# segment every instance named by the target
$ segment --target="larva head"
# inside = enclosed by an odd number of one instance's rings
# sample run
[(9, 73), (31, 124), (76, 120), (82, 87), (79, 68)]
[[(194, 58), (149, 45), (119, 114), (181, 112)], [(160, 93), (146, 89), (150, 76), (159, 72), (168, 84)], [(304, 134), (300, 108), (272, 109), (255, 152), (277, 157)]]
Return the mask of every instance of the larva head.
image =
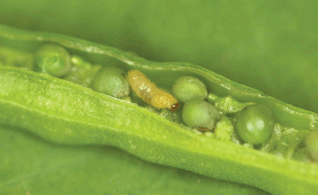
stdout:
[(178, 101), (177, 103), (173, 104), (170, 109), (171, 109), (172, 112), (176, 111), (178, 109), (179, 105)]

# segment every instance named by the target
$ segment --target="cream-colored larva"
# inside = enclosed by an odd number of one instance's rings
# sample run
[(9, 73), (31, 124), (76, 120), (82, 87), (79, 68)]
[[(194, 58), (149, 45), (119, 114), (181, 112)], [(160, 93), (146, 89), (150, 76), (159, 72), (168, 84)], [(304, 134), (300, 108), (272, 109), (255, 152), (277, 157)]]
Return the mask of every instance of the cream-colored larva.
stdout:
[(172, 110), (170, 111), (175, 111), (178, 109), (179, 105), (178, 101), (170, 94), (159, 88), (152, 82), (141, 72), (138, 70), (132, 70), (128, 71), (128, 77), (129, 83), (133, 90), (137, 95), (139, 97), (146, 102), (151, 105), (157, 108), (168, 108)]

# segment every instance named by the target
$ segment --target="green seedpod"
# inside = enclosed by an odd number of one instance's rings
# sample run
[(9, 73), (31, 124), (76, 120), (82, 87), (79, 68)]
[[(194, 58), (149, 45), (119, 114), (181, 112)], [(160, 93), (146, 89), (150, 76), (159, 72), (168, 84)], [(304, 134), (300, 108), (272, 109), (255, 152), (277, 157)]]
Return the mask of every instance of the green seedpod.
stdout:
[(39, 72), (46, 73), (50, 74), (50, 75), (58, 77), (62, 77), (66, 75), (70, 71), (71, 67), (71, 61), (70, 54), (62, 47), (58, 45), (48, 44), (43, 46), (35, 53), (34, 62), (34, 70)]
[(92, 89), (99, 92), (118, 98), (121, 98), (125, 96), (128, 96), (130, 91), (127, 75), (124, 71), (118, 68), (113, 66), (108, 66), (110, 67), (105, 67), (99, 70), (96, 74), (91, 84)]
[[(198, 66), (184, 63), (170, 63), (154, 62), (132, 55), (111, 47), (62, 35), (22, 30), (0, 25), (0, 45), (12, 49), (14, 55), (19, 58), (19, 52), (35, 52), (44, 44), (59, 45), (72, 54), (91, 60), (90, 64), (102, 64), (109, 58), (116, 59), (122, 62), (120, 68), (126, 72), (133, 70), (137, 70), (144, 73), (154, 83), (158, 84), (158, 88), (172, 86), (179, 77), (190, 75), (201, 80), (205, 85), (208, 91), (219, 97), (229, 97), (240, 103), (251, 102), (255, 105), (249, 105), (237, 113), (227, 113), (222, 116), (231, 117), (235, 128), (247, 121), (259, 121), (256, 116), (260, 116), (263, 121), (271, 121), (270, 117), (263, 119), (263, 115), (269, 116), (271, 111), (275, 123), (281, 126), (282, 134), (275, 149), (282, 148), (284, 152), (281, 157), (265, 152), (256, 150), (263, 145), (255, 144), (255, 149), (247, 148), (254, 144), (248, 142), (243, 145), (215, 139), (214, 135), (203, 133), (194, 128), (170, 121), (155, 112), (149, 112), (145, 107), (103, 94), (90, 88), (64, 80), (65, 76), (59, 77), (14, 67), (14, 65), (0, 66), (0, 125), (19, 129), (35, 136), (38, 141), (56, 146), (61, 145), (71, 145), (74, 150), (80, 147), (92, 145), (105, 153), (105, 146), (116, 147), (145, 161), (192, 172), (216, 179), (244, 184), (258, 188), (275, 195), (305, 194), (312, 195), (317, 194), (318, 184), (318, 166), (314, 163), (307, 164), (293, 159), (293, 152), (297, 153), (303, 146), (301, 139), (308, 133), (317, 129), (318, 114), (298, 108), (269, 96), (259, 91), (232, 81), (211, 71)], [(203, 128), (213, 128), (217, 123), (219, 112), (216, 108), (210, 109), (213, 105), (202, 100), (190, 100), (183, 106), (184, 111), (187, 104), (193, 101), (200, 101), (189, 107), (188, 114), (184, 115), (190, 122), (190, 126), (201, 126), (200, 120), (206, 118), (212, 120), (204, 120)], [(3, 152), (4, 160), (0, 162), (5, 177), (1, 177), (3, 186), (0, 191), (9, 194), (19, 188), (20, 183), (11, 188), (12, 183), (17, 177), (11, 173), (21, 172), (19, 176), (29, 174), (13, 166), (16, 158), (12, 158), (12, 152), (17, 148), (9, 148), (5, 146)], [(257, 141), (266, 144), (271, 138), (271, 134), (267, 132), (264, 138), (255, 135)], [(23, 193), (32, 193), (33, 187), (26, 184)], [(247, 109), (258, 105), (265, 105), (252, 112)], [(19, 139), (15, 140), (8, 137), (10, 142), (22, 142)], [(88, 161), (81, 156), (80, 161), (76, 158), (76, 162)], [(237, 128), (233, 134), (232, 140), (240, 140), (235, 137)], [(289, 144), (287, 148), (281, 147), (284, 142)], [(198, 117), (192, 114), (200, 111)], [(74, 162), (74, 158), (70, 157), (70, 162)], [(243, 115), (244, 110), (249, 111)], [(243, 120), (241, 124), (240, 113)], [(289, 137), (283, 135), (293, 135)]]
[(196, 78), (191, 76), (182, 76), (184, 77), (179, 77), (172, 87), (172, 95), (180, 102), (184, 102), (182, 103), (192, 100), (204, 100), (207, 96), (208, 95), (206, 87), (203, 82)]

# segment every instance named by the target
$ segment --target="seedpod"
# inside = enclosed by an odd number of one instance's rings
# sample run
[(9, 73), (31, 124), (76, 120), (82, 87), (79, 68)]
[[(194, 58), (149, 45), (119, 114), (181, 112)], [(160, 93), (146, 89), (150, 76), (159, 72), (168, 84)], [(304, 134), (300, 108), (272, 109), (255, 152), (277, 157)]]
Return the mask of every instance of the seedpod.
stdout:
[[(120, 148), (147, 161), (188, 170), (200, 174), (223, 180), (237, 182), (257, 187), (273, 194), (315, 194), (318, 187), (318, 165), (303, 163), (278, 157), (252, 149), (231, 143), (211, 139), (186, 130), (172, 122), (135, 104), (96, 92), (91, 89), (45, 74), (7, 66), (0, 66), (0, 110), (0, 124), (18, 127), (55, 143), (71, 145), (91, 144), (110, 145)], [(15, 50), (33, 53), (43, 45), (47, 43), (60, 45), (73, 55), (79, 55), (93, 63), (100, 64), (110, 58), (115, 58), (123, 62), (120, 68), (126, 71), (136, 69), (142, 72), (155, 83), (160, 83), (165, 88), (173, 84), (180, 76), (192, 76), (201, 80), (209, 91), (221, 97), (230, 96), (241, 102), (252, 102), (265, 105), (271, 110), (276, 122), (285, 127), (311, 131), (316, 128), (317, 114), (290, 105), (268, 96), (257, 90), (239, 84), (203, 68), (194, 65), (182, 63), (162, 63), (149, 61), (113, 48), (70, 37), (49, 33), (24, 31), (4, 26), (0, 26), (0, 43), (4, 46)], [(23, 47), (19, 46), (23, 43)]]

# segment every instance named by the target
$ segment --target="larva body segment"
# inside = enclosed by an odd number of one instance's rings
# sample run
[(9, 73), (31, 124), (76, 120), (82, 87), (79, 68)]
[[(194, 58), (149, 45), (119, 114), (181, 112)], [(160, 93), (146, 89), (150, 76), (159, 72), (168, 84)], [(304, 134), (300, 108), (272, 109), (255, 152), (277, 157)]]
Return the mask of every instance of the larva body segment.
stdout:
[(131, 86), (133, 90), (137, 95), (139, 97), (144, 101), (153, 106), (157, 108), (168, 108), (172, 110), (170, 111), (176, 111), (178, 108), (179, 104), (177, 100), (170, 94), (159, 88), (152, 82), (141, 72), (138, 70), (131, 70), (129, 71), (128, 72), (128, 77), (129, 83)]

